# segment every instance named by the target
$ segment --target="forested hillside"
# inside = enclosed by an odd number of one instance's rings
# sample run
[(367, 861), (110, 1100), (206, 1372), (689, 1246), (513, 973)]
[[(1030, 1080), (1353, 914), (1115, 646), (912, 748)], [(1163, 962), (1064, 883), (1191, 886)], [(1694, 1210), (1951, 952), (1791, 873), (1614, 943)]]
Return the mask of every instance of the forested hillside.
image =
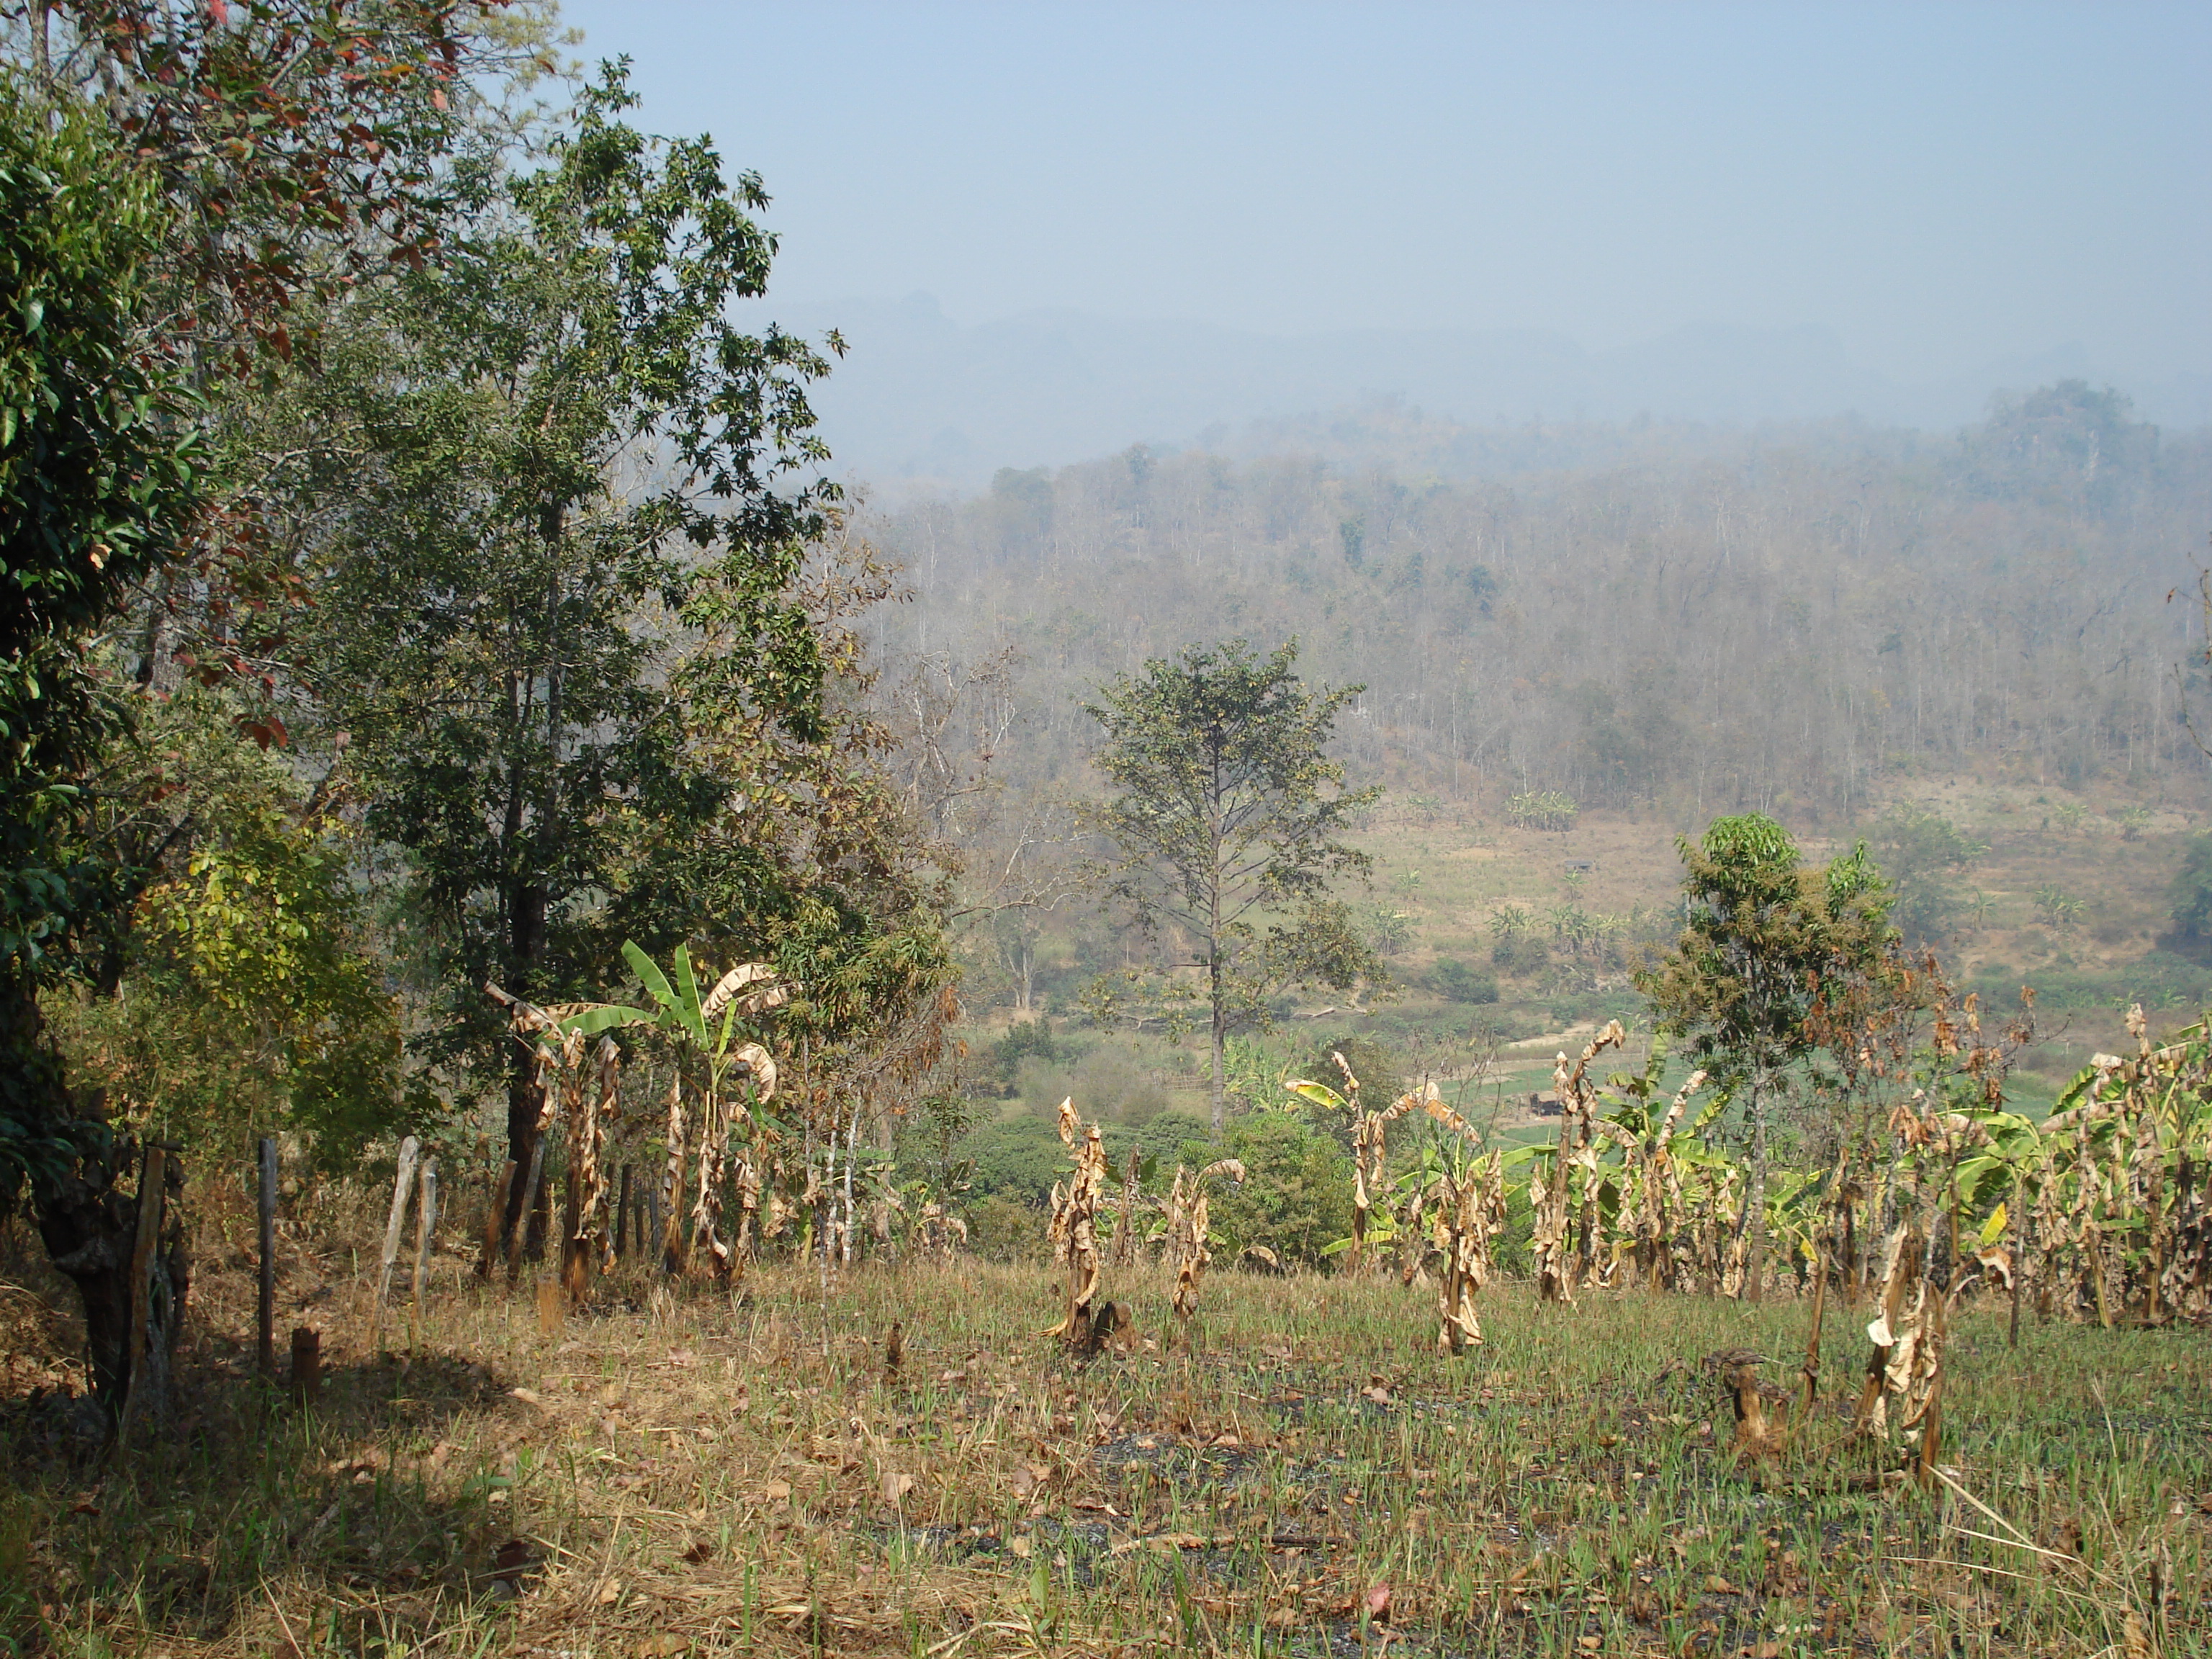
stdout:
[(2192, 574), (2212, 521), (2212, 438), (2136, 422), (2124, 397), (2071, 382), (1996, 402), (1984, 424), (1947, 436), (1837, 425), (1739, 435), (1630, 428), (1471, 433), (1410, 417), (1282, 428), (1279, 452), (1245, 459), (1139, 449), (1057, 471), (1001, 471), (987, 495), (880, 511), (872, 533), (907, 566), (914, 599), (880, 619), (885, 654), (927, 659), (954, 683), (1010, 647), (1017, 658), (971, 714), (999, 775), (1023, 793), (1068, 783), (1092, 735), (1079, 707), (1086, 686), (1184, 642), (1233, 635), (1302, 641), (1304, 673), (1369, 688), (1343, 723), (1345, 758), (1399, 791), (1468, 803), (1550, 787), (1589, 805), (1652, 805), (1684, 827), (1727, 810), (1764, 809), (1818, 827), (1861, 814), (1902, 781), (1959, 775), (2074, 788), (2094, 782), (2147, 799), (2197, 799), (2206, 775), (2175, 675), (2203, 637)]

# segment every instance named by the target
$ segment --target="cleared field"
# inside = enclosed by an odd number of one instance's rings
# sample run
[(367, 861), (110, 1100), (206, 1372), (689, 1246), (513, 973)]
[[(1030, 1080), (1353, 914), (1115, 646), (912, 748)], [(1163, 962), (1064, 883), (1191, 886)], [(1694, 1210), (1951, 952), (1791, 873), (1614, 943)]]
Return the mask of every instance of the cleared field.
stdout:
[(794, 1265), (758, 1268), (731, 1292), (620, 1275), (600, 1284), (598, 1306), (541, 1333), (531, 1292), (478, 1285), (459, 1255), (441, 1255), (418, 1346), (383, 1358), (362, 1352), (368, 1293), (347, 1234), (303, 1237), (289, 1261), (279, 1317), (321, 1326), (332, 1366), (318, 1407), (280, 1404), (250, 1378), (251, 1281), (213, 1237), (197, 1290), (189, 1415), (107, 1469), (71, 1436), (66, 1397), (28, 1389), (68, 1382), (66, 1326), (15, 1296), (3, 1438), (12, 1480), (0, 1517), (0, 1631), (22, 1653), (658, 1656), (733, 1651), (929, 1656), (1138, 1652), (1654, 1654), (2191, 1654), (2212, 1651), (2212, 1349), (2201, 1331), (2112, 1331), (2027, 1322), (2013, 1352), (1997, 1312), (1968, 1311), (1951, 1337), (1942, 1486), (1887, 1477), (1846, 1437), (1867, 1314), (1830, 1309), (1820, 1403), (1781, 1456), (1741, 1458), (1710, 1355), (1748, 1347), (1794, 1389), (1809, 1308), (1588, 1291), (1573, 1309), (1541, 1309), (1521, 1285), (1493, 1285), (1481, 1306), (1487, 1344), (1457, 1361), (1436, 1358), (1434, 1295), (1391, 1281), (1214, 1276), (1188, 1340), (1164, 1328), (1170, 1282), (1158, 1267), (1109, 1273), (1105, 1291), (1133, 1308), (1133, 1343), (1079, 1364), (1039, 1334), (1058, 1314), (1058, 1285), (1043, 1269), (957, 1263), (833, 1276)]

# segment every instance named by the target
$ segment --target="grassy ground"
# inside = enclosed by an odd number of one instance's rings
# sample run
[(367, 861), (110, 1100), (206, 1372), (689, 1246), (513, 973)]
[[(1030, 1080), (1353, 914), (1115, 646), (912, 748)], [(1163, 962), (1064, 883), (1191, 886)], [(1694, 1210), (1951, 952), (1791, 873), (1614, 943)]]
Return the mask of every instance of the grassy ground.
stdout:
[[(1381, 907), (1403, 916), (1407, 938), (1390, 963), (1401, 984), (1395, 998), (1285, 1022), (1272, 1041), (1286, 1050), (1341, 1032), (1368, 1036), (1420, 1070), (1410, 1030), (1436, 1033), (1487, 1024), (1504, 1042), (1482, 1090), (1511, 1097), (1550, 1088), (1552, 1056), (1617, 1013), (1635, 1029), (1644, 1017), (1626, 966), (1577, 963), (1526, 974), (1493, 969), (1491, 919), (1500, 906), (1518, 906), (1547, 934), (1549, 909), (1565, 902), (1621, 918), (1638, 916), (1644, 936), (1663, 938), (1680, 891), (1675, 834), (1701, 830), (1704, 820), (1645, 811), (1589, 810), (1566, 834), (1515, 828), (1470, 803), (1416, 807), (1394, 796), (1354, 839), (1376, 861), (1371, 890), (1346, 890), (1358, 909)], [(1936, 877), (1957, 902), (1943, 936), (1943, 959), (1962, 983), (2008, 997), (2024, 981), (2041, 989), (2044, 1042), (2021, 1056), (2014, 1091), (2025, 1109), (2039, 1111), (2095, 1051), (2124, 1049), (2126, 1001), (2142, 998), (2161, 1030), (2196, 1018), (2199, 1006), (2172, 996), (2171, 968), (2145, 965), (2169, 924), (2169, 886), (2203, 815), (2171, 802), (2147, 802), (2148, 819), (2125, 822), (2131, 799), (2022, 783), (1902, 780), (1891, 800), (1940, 814), (1987, 850), (1971, 864)], [(1167, 1103), (1183, 1111), (1205, 1111), (1200, 1050), (1147, 1037), (1133, 1043), (1146, 1064), (1177, 1070)], [(1450, 1006), (1429, 988), (1435, 968), (1448, 960), (1499, 978), (1500, 1003)], [(1858, 823), (1792, 821), (1808, 858), (1820, 860), (1843, 851), (1881, 817), (1873, 808)], [(2080, 921), (2061, 928), (2039, 913), (2035, 895), (2049, 887), (2081, 902)], [(1011, 1012), (985, 1006), (991, 992), (979, 988), (975, 1013), (986, 1041), (1002, 1031)], [(1042, 954), (1055, 962), (1073, 947), (1054, 933)], [(1117, 1103), (1091, 1091), (1086, 1107), (1111, 1116)], [(1072, 992), (1061, 997), (1054, 1024), (1068, 1024)], [(1300, 1012), (1344, 1000), (1316, 993)], [(1595, 867), (1570, 879), (1570, 862)]]
[[(66, 1324), (12, 1291), (0, 1533), (0, 1630), (18, 1650), (91, 1655), (515, 1653), (663, 1659), (684, 1651), (1033, 1655), (1182, 1649), (1263, 1653), (2198, 1654), (2212, 1651), (2212, 1347), (2203, 1332), (2107, 1332), (2027, 1322), (2013, 1352), (1996, 1310), (1967, 1313), (1951, 1347), (1944, 1463), (1979, 1503), (1869, 1480), (1873, 1460), (1842, 1443), (1866, 1316), (1832, 1310), (1822, 1361), (1827, 1396), (1786, 1457), (1743, 1462), (1705, 1356), (1741, 1345), (1778, 1358), (1769, 1374), (1791, 1382), (1810, 1309), (1589, 1291), (1573, 1310), (1545, 1310), (1510, 1284), (1485, 1299), (1486, 1346), (1458, 1360), (1434, 1357), (1432, 1297), (1389, 1282), (1213, 1276), (1189, 1339), (1163, 1328), (1169, 1284), (1153, 1267), (1109, 1273), (1107, 1292), (1134, 1304), (1139, 1340), (1081, 1365), (1037, 1334), (1057, 1316), (1047, 1273), (970, 1264), (857, 1271), (830, 1284), (797, 1267), (757, 1268), (734, 1292), (619, 1276), (601, 1285), (599, 1307), (541, 1333), (532, 1297), (477, 1285), (458, 1256), (441, 1256), (420, 1346), (382, 1358), (363, 1352), (367, 1294), (344, 1233), (292, 1240), (279, 1321), (319, 1325), (332, 1369), (317, 1409), (269, 1399), (247, 1375), (251, 1286), (242, 1260), (213, 1242), (198, 1286), (187, 1414), (114, 1468), (75, 1437), (65, 1396), (25, 1390), (68, 1381)], [(884, 1344), (897, 1322), (904, 1359), (887, 1378)]]

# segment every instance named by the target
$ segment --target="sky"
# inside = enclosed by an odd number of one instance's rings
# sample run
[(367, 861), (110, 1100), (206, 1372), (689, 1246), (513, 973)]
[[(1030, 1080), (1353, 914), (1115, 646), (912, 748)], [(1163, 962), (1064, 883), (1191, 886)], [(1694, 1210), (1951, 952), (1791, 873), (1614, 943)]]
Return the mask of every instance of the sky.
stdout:
[(586, 58), (629, 54), (647, 127), (714, 135), (729, 162), (763, 175), (782, 249), (770, 297), (805, 305), (926, 293), (963, 325), (1045, 308), (1295, 333), (1359, 328), (1551, 329), (1600, 351), (1697, 324), (1832, 327), (1863, 367), (1893, 376), (1937, 376), (2069, 343), (2130, 375), (2212, 369), (2212, 5), (1855, 3), (1147, 4), (567, 0)]

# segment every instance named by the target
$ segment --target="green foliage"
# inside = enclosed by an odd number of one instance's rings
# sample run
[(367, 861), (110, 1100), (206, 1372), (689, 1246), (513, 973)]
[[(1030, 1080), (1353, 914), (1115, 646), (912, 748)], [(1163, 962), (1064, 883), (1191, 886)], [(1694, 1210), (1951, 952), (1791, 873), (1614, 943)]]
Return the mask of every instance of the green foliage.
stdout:
[(2173, 924), (2172, 939), (2176, 947), (2189, 954), (2201, 955), (2212, 946), (2212, 833), (2201, 832), (2191, 836), (2185, 845), (2182, 863), (2168, 888), (2169, 913)]
[(2045, 883), (2037, 886), (2033, 896), (2036, 914), (2048, 926), (2062, 933), (2069, 932), (2080, 924), (2087, 910), (2086, 902), (2068, 894), (2056, 884)]
[[(1373, 1038), (1348, 1032), (1307, 1043), (1293, 1061), (1291, 1076), (1314, 1080), (1334, 1091), (1341, 1091), (1346, 1084), (1334, 1056), (1340, 1053), (1359, 1080), (1362, 1103), (1367, 1110), (1378, 1110), (1389, 1105), (1404, 1091), (1404, 1075), (1401, 1056)], [(1340, 1119), (1323, 1119), (1333, 1132), (1344, 1127)]]
[(166, 871), (141, 894), (111, 990), (78, 985), (47, 993), (50, 1024), (74, 1079), (104, 1097), (112, 1119), (206, 1152), (245, 1158), (256, 1134), (301, 1132), (319, 1164), (331, 1170), (351, 1166), (368, 1140), (429, 1127), (440, 1108), (425, 1095), (402, 1091), (398, 1009), (375, 956), (344, 830), (303, 798), (292, 770), (236, 735), (225, 700), (203, 692), (159, 711), (142, 737), (164, 754), (160, 807), (172, 830)]
[(1539, 791), (1517, 793), (1509, 799), (1506, 808), (1507, 819), (1516, 827), (1559, 832), (1571, 830), (1579, 814), (1579, 804), (1571, 797), (1558, 791)]
[(1814, 1045), (1808, 1019), (1826, 980), (1872, 972), (1895, 936), (1887, 923), (1888, 891), (1861, 847), (1826, 869), (1807, 870), (1788, 831), (1773, 819), (1754, 813), (1715, 819), (1699, 843), (1679, 838), (1687, 918), (1674, 950), (1638, 970), (1636, 978), (1661, 1030), (1687, 1039), (1689, 1052), (1725, 1088), (1739, 1088), (1746, 1103), (1755, 1199), (1764, 1186), (1769, 1113), (1786, 1074)]
[(1286, 1265), (1320, 1266), (1328, 1242), (1349, 1232), (1352, 1218), (1352, 1169), (1349, 1153), (1334, 1136), (1295, 1115), (1267, 1112), (1236, 1119), (1217, 1154), (1237, 1158), (1244, 1166), (1247, 1178), (1240, 1184), (1216, 1188), (1211, 1205), (1211, 1224), (1231, 1256), (1256, 1244), (1273, 1250)]
[(1497, 977), (1471, 968), (1458, 959), (1440, 960), (1430, 975), (1431, 987), (1440, 995), (1455, 1003), (1478, 1005), (1495, 1004), (1500, 1000)]
[(1042, 1205), (1053, 1185), (1065, 1172), (1066, 1157), (1054, 1125), (1040, 1115), (1023, 1113), (975, 1127), (957, 1145), (957, 1156), (974, 1161), (973, 1192), (978, 1199), (999, 1194), (1026, 1205)]
[[(823, 647), (812, 617), (793, 592), (808, 545), (824, 532), (834, 487), (786, 476), (823, 458), (803, 390), (823, 362), (789, 336), (743, 334), (729, 319), (734, 302), (763, 292), (774, 243), (752, 216), (768, 199), (751, 174), (728, 179), (709, 143), (645, 138), (620, 118), (632, 101), (620, 70), (609, 69), (535, 167), (475, 160), (460, 173), (465, 211), (447, 258), (408, 276), (348, 326), (313, 405), (317, 419), (356, 434), (368, 457), (314, 483), (342, 512), (318, 580), (317, 683), (331, 722), (349, 731), (374, 834), (408, 850), (415, 904), (447, 989), (445, 1053), (483, 1072), (520, 1064), (477, 988), (488, 977), (539, 1002), (584, 997), (613, 975), (616, 942), (630, 933), (659, 949), (686, 938), (742, 933), (747, 955), (763, 948), (746, 919), (780, 918), (779, 967), (828, 1000), (887, 964), (864, 961), (874, 931), (834, 894), (802, 895), (772, 850), (714, 831), (766, 779), (712, 763), (691, 740), (703, 709), (717, 732), (823, 738)], [(681, 657), (647, 619), (656, 612), (714, 648)], [(644, 485), (623, 482), (641, 447), (665, 458)]]
[(132, 878), (91, 840), (91, 805), (82, 786), (101, 749), (122, 727), (124, 711), (115, 687), (79, 647), (107, 618), (129, 586), (171, 553), (192, 510), (200, 447), (181, 364), (155, 348), (150, 319), (170, 219), (152, 178), (121, 146), (94, 107), (38, 100), (0, 76), (0, 1212), (11, 1203), (26, 1177), (51, 1182), (75, 1157), (61, 1079), (40, 1039), (35, 988), (77, 966), (80, 951), (112, 948), (127, 915)]
[(1957, 896), (1943, 879), (1944, 873), (1974, 862), (1989, 850), (1986, 844), (1972, 839), (1946, 818), (1916, 805), (1895, 805), (1878, 819), (1869, 832), (1869, 840), (1880, 854), (1881, 872), (1896, 893), (1891, 915), (1908, 940), (1924, 940), (1940, 933), (1960, 908)]
[(1146, 930), (1165, 926), (1197, 940), (1206, 976), (1217, 1126), (1225, 1115), (1224, 1042), (1232, 1031), (1269, 1025), (1268, 994), (1288, 983), (1317, 983), (1343, 991), (1382, 969), (1328, 887), (1339, 876), (1367, 873), (1371, 860), (1341, 839), (1349, 815), (1379, 799), (1380, 789), (1344, 790), (1342, 768), (1325, 754), (1337, 714), (1361, 687), (1307, 691), (1295, 673), (1295, 641), (1261, 658), (1241, 639), (1148, 662), (1139, 675), (1119, 675), (1087, 708), (1106, 736), (1097, 764), (1119, 793), (1091, 809), (1092, 822), (1121, 852), (1110, 890)]
[(1006, 1035), (994, 1046), (993, 1052), (998, 1066), (1009, 1075), (1024, 1056), (1034, 1055), (1049, 1063), (1060, 1056), (1048, 1022), (1041, 1017), (1012, 1023)]

